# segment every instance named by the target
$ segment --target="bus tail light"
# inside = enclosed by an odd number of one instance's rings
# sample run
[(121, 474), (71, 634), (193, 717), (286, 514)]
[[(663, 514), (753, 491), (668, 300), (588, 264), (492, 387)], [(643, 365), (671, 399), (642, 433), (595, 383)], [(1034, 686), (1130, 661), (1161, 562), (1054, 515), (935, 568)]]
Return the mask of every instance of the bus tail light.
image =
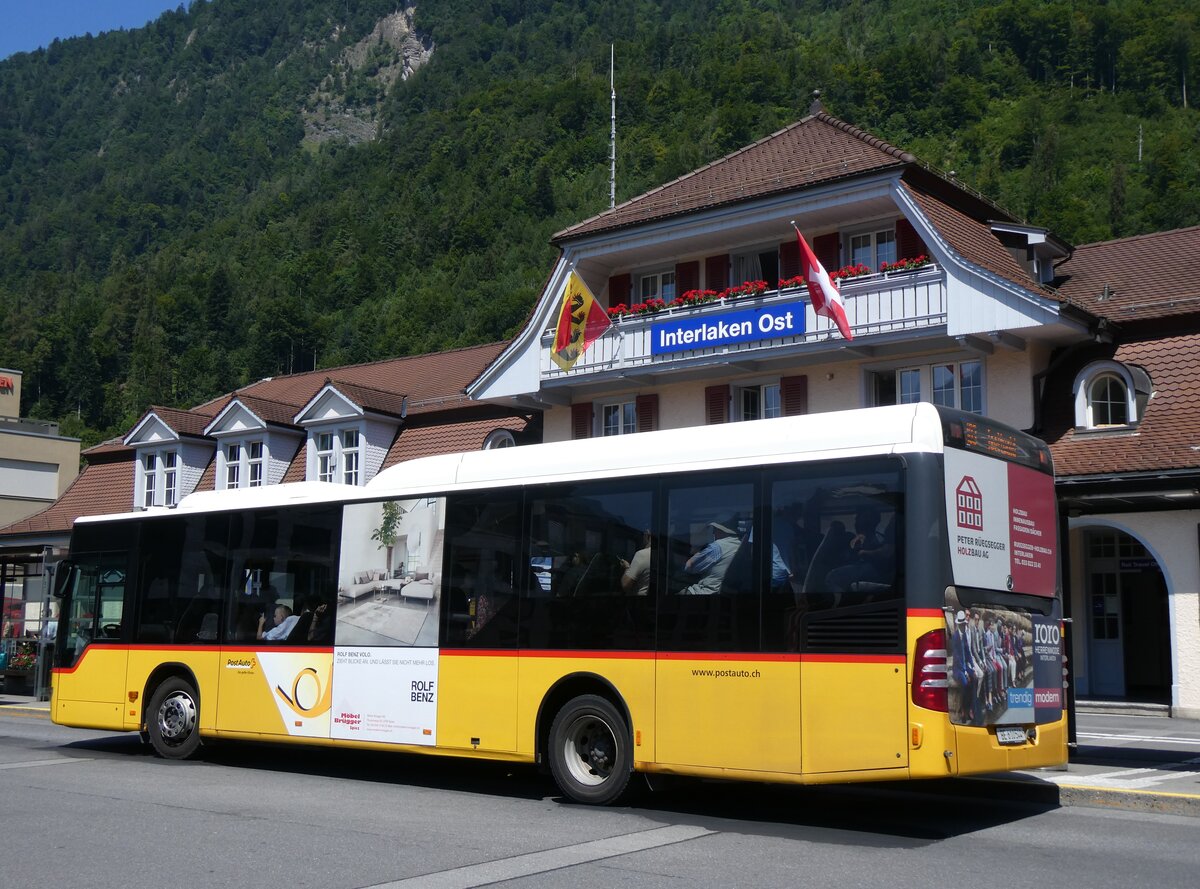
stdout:
[(926, 709), (942, 712), (948, 712), (948, 660), (946, 646), (946, 630), (937, 629), (922, 635), (917, 641), (913, 671), (912, 692), (912, 699), (915, 704)]

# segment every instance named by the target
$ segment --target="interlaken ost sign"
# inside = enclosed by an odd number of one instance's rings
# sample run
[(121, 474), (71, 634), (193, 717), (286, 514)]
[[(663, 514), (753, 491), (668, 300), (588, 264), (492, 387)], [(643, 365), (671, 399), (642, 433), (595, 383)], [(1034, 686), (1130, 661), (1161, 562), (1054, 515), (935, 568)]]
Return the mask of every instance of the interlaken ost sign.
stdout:
[(651, 329), (651, 354), (656, 355), (805, 334), (805, 311), (808, 303), (798, 302), (738, 310), (696, 318), (674, 319), (654, 324)]

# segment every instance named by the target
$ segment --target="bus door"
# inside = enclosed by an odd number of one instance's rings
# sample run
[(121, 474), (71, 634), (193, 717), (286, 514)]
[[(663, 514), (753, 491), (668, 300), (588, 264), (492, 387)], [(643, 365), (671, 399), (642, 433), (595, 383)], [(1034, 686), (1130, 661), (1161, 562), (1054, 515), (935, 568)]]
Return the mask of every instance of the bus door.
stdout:
[(804, 772), (816, 774), (907, 767), (907, 686), (905, 648), (905, 611), (902, 565), (902, 466), (895, 460), (875, 458), (821, 463), (778, 469), (768, 481), (773, 589), (783, 589), (784, 572), (791, 602), (775, 605), (783, 620), (767, 621), (772, 609), (764, 609), (764, 632), (782, 623), (785, 650), (799, 652), (800, 733)]
[[(56, 718), (74, 725), (90, 724), (100, 727), (120, 727), (126, 688), (127, 648), (120, 643), (124, 635), (124, 606), (128, 556), (124, 551), (76, 554), (64, 567), (71, 572), (66, 595), (60, 602), (58, 621), (62, 626), (57, 633)], [(79, 669), (86, 658), (87, 669)]]
[(449, 497), (446, 524), (442, 645), (438, 668), (437, 721), (437, 745), (444, 747), (489, 751), (514, 752), (517, 748), (518, 635), (518, 586), (530, 573), (519, 566), (521, 499), (519, 493), (485, 492)]
[(666, 485), (665, 582), (658, 595), (655, 759), (661, 764), (792, 773), (800, 772), (800, 665), (797, 656), (767, 642), (783, 638), (778, 626), (783, 618), (772, 605), (780, 598), (771, 592), (767, 535), (756, 528), (757, 473), (730, 472), (703, 475), (703, 481)]
[[(335, 608), (341, 505), (321, 504), (304, 507), (255, 511), (229, 517), (227, 531), (210, 522), (203, 537), (208, 544), (202, 557), (197, 556), (197, 571), (225, 578), (221, 592), (226, 606), (218, 675), (217, 727), (219, 731), (302, 737), (329, 738), (331, 727), (332, 671), (331, 617)], [(228, 532), (228, 552), (214, 544)]]

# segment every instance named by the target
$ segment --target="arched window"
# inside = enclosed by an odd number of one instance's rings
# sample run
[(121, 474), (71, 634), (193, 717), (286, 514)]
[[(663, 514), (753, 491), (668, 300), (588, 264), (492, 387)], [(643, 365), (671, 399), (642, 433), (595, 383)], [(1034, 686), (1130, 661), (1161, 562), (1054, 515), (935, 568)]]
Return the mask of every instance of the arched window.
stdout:
[(506, 429), (498, 429), (493, 431), (487, 436), (483, 445), (484, 450), (512, 447), (516, 447), (516, 441), (511, 431)]
[(1099, 376), (1090, 383), (1088, 398), (1090, 417), (1089, 426), (1096, 427), (1126, 425), (1128, 421), (1128, 390), (1123, 380), (1115, 375), (1106, 373)]
[(1130, 427), (1137, 424), (1140, 420), (1151, 391), (1149, 378), (1141, 368), (1127, 366), (1115, 361), (1104, 360), (1091, 363), (1081, 370), (1075, 381), (1074, 390), (1076, 428), (1099, 430)]

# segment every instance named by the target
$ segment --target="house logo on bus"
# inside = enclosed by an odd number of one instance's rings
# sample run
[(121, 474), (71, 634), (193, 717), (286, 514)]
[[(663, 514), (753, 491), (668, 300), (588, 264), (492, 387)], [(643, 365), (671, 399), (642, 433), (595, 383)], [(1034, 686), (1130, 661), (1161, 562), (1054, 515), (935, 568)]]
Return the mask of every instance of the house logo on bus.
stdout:
[(957, 523), (959, 527), (981, 532), (983, 528), (983, 499), (981, 491), (973, 476), (964, 476), (956, 488), (957, 512)]

